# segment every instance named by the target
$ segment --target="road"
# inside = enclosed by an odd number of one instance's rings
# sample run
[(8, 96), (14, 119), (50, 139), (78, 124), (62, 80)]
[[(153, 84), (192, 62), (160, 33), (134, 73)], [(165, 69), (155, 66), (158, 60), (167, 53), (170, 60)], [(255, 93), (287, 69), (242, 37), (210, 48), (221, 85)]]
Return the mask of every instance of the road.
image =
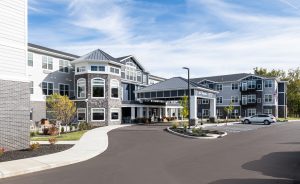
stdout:
[(281, 183), (285, 184), (300, 183), (300, 122), (294, 122), (246, 131), (231, 133), (227, 136), (223, 138), (214, 140), (205, 140), (189, 139), (173, 135), (165, 132), (163, 126), (133, 126), (115, 130), (109, 133), (109, 147), (104, 153), (88, 161), (68, 166), (0, 180), (0, 184), (118, 184), (276, 184)]

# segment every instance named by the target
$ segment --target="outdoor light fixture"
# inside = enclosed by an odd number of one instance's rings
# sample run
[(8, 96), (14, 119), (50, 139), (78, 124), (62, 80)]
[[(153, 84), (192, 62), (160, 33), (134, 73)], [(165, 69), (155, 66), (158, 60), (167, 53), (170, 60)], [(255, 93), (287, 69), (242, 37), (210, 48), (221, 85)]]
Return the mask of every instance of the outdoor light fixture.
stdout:
[(191, 97), (190, 88), (190, 69), (186, 67), (184, 67), (182, 68), (188, 71), (188, 112), (189, 117), (188, 120), (189, 118), (188, 126), (189, 124), (189, 128), (190, 130), (191, 121), (190, 106), (190, 95)]

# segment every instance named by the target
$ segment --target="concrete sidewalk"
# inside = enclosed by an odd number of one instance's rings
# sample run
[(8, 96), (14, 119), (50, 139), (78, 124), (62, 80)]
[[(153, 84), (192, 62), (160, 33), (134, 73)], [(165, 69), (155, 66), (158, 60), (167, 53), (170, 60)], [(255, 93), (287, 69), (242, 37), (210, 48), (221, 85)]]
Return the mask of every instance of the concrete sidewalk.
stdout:
[(92, 158), (100, 154), (106, 150), (108, 146), (108, 138), (107, 133), (112, 130), (118, 128), (127, 126), (129, 125), (114, 125), (110, 126), (102, 127), (91, 130), (85, 133), (82, 137), (71, 149), (61, 152), (53, 154), (43, 156), (35, 157), (24, 159), (0, 163), (0, 179), (3, 178), (20, 175), (58, 167), (72, 164), (84, 161)]

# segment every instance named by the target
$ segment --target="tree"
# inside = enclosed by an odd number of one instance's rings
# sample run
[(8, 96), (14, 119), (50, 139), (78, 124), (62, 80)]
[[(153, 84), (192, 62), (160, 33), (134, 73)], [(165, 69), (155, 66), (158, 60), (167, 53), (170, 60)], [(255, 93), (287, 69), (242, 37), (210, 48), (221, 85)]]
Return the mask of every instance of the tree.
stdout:
[(232, 102), (229, 103), (231, 104), (223, 109), (226, 111), (227, 115), (229, 118), (230, 119), (231, 118), (231, 114), (234, 109), (233, 104)]
[(273, 69), (270, 71), (269, 71), (265, 68), (260, 68), (256, 67), (255, 69), (254, 67), (254, 74), (257, 75), (265, 77), (277, 77), (281, 79), (285, 79), (286, 77), (286, 72), (283, 70), (277, 70)]
[(181, 100), (180, 101), (180, 105), (184, 108), (181, 109), (181, 113), (183, 117), (184, 118), (188, 118), (189, 114), (188, 103), (188, 97), (187, 96), (183, 96)]
[(62, 96), (59, 94), (55, 93), (47, 98), (47, 110), (52, 112), (52, 114), (56, 120), (60, 121), (64, 124), (69, 124), (71, 120), (74, 116), (76, 112), (76, 107), (74, 102), (70, 100), (67, 96)]

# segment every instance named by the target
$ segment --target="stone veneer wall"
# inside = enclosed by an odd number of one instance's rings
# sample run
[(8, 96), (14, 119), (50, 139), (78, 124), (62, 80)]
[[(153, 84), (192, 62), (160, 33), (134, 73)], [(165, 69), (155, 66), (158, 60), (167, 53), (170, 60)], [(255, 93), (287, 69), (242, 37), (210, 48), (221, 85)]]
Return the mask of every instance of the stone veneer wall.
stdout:
[[(102, 126), (116, 124), (121, 124), (121, 119), (122, 115), (121, 106), (122, 105), (121, 100), (121, 80), (119, 76), (112, 75), (106, 74), (87, 74), (75, 75), (75, 85), (76, 85), (75, 89), (76, 93), (75, 94), (77, 93), (77, 80), (81, 78), (85, 78), (86, 80), (86, 85), (88, 101), (88, 108), (87, 121), (93, 125), (96, 126)], [(105, 98), (101, 99), (95, 99), (91, 98), (91, 80), (94, 78), (100, 78), (105, 79)], [(105, 121), (91, 121), (91, 108), (105, 108)], [(119, 99), (113, 99), (109, 96), (111, 96), (110, 91), (110, 80), (113, 79), (117, 79), (119, 82)], [(112, 108), (118, 108), (120, 109), (119, 116), (119, 121), (111, 121), (110, 118), (110, 109)], [(83, 98), (83, 101), (78, 101), (76, 102), (77, 106), (77, 108), (86, 108), (86, 103)], [(77, 101), (81, 99), (77, 99), (77, 95), (76, 97)]]
[(3, 80), (0, 80), (0, 121), (0, 147), (3, 147), (9, 150), (15, 150), (28, 148), (30, 141), (30, 134), (29, 136), (30, 128), (29, 114), (30, 110), (30, 104), (29, 83)]

